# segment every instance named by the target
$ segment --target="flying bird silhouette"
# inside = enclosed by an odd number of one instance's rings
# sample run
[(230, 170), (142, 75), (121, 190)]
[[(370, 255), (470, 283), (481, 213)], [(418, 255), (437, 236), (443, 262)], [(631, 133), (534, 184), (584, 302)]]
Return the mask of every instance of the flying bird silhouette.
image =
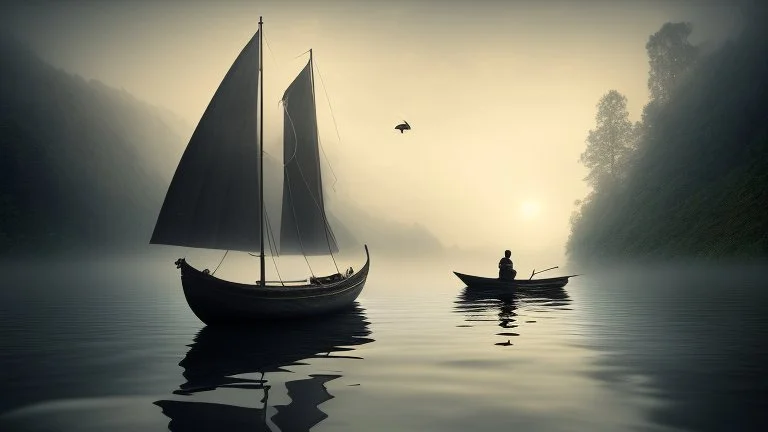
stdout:
[(402, 135), (403, 132), (404, 133), (405, 130), (410, 130), (411, 128), (407, 121), (404, 120), (403, 123), (396, 126), (395, 129), (400, 131)]

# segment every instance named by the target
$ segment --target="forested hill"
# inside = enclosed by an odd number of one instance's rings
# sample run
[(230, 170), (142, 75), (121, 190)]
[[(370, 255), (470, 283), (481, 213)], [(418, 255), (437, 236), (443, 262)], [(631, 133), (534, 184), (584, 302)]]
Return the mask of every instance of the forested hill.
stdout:
[(610, 257), (729, 256), (768, 256), (768, 85), (768, 34), (762, 21), (758, 19), (737, 37), (706, 57), (686, 41), (692, 27), (684, 23), (668, 24), (650, 38), (647, 46), (651, 68), (649, 83), (651, 101), (644, 110), (642, 122), (632, 125), (626, 118), (626, 99), (615, 91), (605, 95), (599, 106), (596, 129), (590, 132), (582, 159), (590, 170), (588, 179), (594, 188), (572, 218), (572, 234), (567, 247), (571, 257), (584, 260)]
[(183, 147), (178, 129), (183, 123), (168, 112), (139, 101), (127, 93), (56, 69), (40, 60), (33, 52), (7, 35), (0, 35), (0, 126), (0, 253), (59, 251), (79, 247), (94, 249), (147, 244), (165, 190), (157, 185), (167, 185), (173, 171), (163, 172), (156, 160), (177, 160)]

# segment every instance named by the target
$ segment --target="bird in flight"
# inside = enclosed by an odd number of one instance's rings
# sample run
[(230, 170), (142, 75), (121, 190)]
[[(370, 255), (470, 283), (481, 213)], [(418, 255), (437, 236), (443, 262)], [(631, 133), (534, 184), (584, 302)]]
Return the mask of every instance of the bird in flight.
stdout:
[(405, 130), (410, 130), (411, 128), (407, 121), (404, 120), (403, 123), (396, 126), (395, 129), (400, 131), (402, 135), (403, 132), (404, 133)]

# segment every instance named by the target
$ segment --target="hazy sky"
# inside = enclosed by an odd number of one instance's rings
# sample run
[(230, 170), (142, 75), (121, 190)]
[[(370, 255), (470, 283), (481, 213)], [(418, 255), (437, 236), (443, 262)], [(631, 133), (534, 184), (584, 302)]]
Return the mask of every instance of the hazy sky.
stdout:
[[(282, 114), (276, 102), (308, 57), (295, 58), (313, 47), (320, 75), (316, 75), (322, 145), (339, 179), (336, 195), (354, 200), (370, 212), (403, 222), (418, 222), (433, 231), (446, 245), (511, 247), (520, 255), (541, 249), (563, 251), (574, 201), (589, 192), (582, 179), (587, 173), (578, 161), (588, 129), (594, 126), (595, 105), (603, 93), (613, 88), (628, 96), (631, 118), (637, 119), (647, 99), (647, 61), (644, 43), (665, 21), (693, 21), (695, 42), (718, 40), (733, 32), (739, 20), (737, 8), (727, 1), (472, 1), (302, 2), (278, 1), (201, 1), (29, 2), (15, 6), (5, 3), (1, 11), (3, 25), (28, 43), (47, 61), (66, 70), (122, 88), (148, 102), (169, 108), (194, 126), (227, 69), (257, 27), (259, 15), (264, 15), (266, 40), (271, 50), (265, 53), (268, 152), (281, 153), (274, 145), (282, 133)], [(405, 118), (414, 129), (402, 135), (392, 128)], [(327, 90), (341, 137), (339, 143), (325, 95)]]

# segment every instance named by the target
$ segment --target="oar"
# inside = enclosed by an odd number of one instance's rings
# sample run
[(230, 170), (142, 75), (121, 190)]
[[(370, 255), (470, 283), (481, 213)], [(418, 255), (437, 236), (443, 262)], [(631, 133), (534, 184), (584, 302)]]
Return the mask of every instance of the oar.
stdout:
[(550, 268), (536, 272), (534, 268), (534, 270), (529, 278), (530, 281), (534, 275), (548, 271), (553, 269), (557, 269), (558, 267), (559, 266), (555, 266)]

